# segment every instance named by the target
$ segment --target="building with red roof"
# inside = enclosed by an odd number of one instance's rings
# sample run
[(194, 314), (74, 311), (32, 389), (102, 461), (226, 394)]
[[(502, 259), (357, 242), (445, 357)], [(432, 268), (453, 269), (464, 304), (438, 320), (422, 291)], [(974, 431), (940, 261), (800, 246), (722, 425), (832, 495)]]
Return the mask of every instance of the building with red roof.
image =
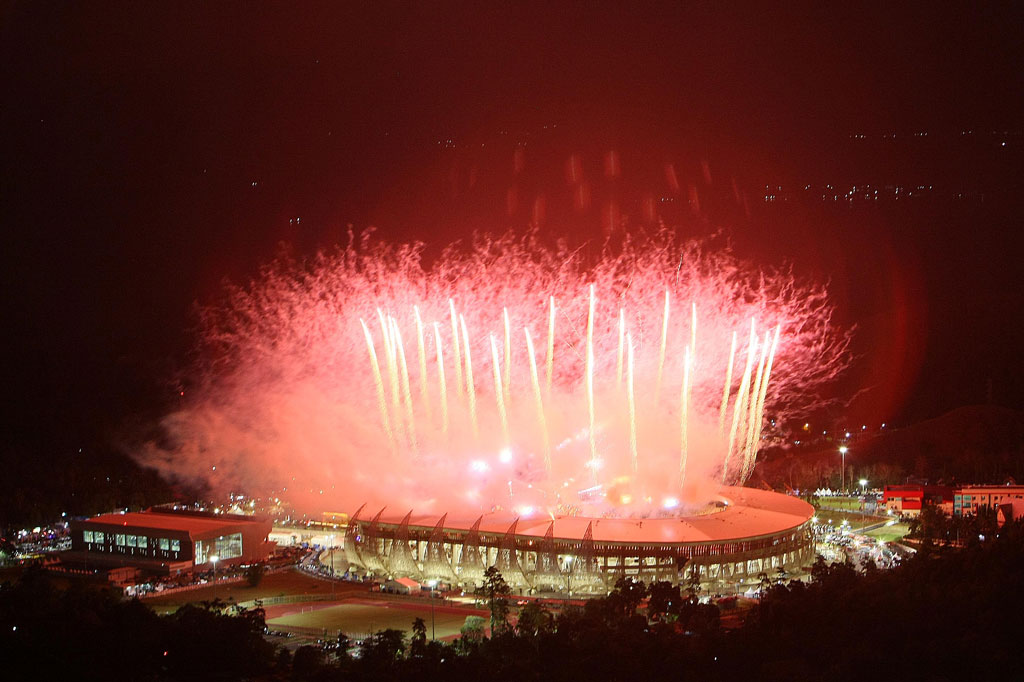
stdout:
[(954, 489), (950, 486), (911, 484), (905, 485), (885, 485), (883, 492), (883, 505), (890, 512), (904, 516), (918, 516), (925, 506), (935, 506), (950, 515), (953, 509)]
[(136, 513), (106, 514), (70, 523), (72, 547), (66, 558), (101, 566), (129, 566), (161, 574), (174, 574), (223, 566), (252, 563), (265, 560), (275, 545), (268, 538), (272, 528), (271, 520), (247, 515), (221, 514), (174, 509), (152, 509)]

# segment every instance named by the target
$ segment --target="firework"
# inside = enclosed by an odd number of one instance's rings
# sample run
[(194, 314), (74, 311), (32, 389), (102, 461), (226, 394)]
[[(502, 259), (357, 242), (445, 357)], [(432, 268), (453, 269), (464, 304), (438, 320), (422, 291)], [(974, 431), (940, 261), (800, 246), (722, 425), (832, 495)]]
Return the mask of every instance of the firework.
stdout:
[[(282, 488), (313, 495), (325, 490), (341, 504), (384, 499), (419, 508), (488, 509), (510, 504), (509, 481), (515, 482), (515, 503), (540, 508), (579, 503), (581, 489), (607, 507), (639, 508), (670, 498), (697, 505), (718, 483), (743, 483), (755, 466), (766, 412), (780, 418), (814, 403), (815, 390), (844, 368), (848, 336), (831, 323), (831, 310), (824, 287), (800, 283), (787, 271), (759, 269), (733, 256), (662, 234), (608, 251), (589, 262), (576, 252), (542, 246), (534, 235), (479, 241), (473, 249), (451, 247), (430, 267), (424, 266), (418, 245), (393, 246), (365, 237), (305, 265), (276, 261), (249, 287), (230, 287), (223, 302), (202, 311), (204, 365), (193, 404), (165, 422), (177, 445), (169, 450), (150, 449), (150, 462), (177, 472), (209, 470), (208, 461), (218, 461), (217, 484)], [(546, 335), (544, 348), (533, 347), (536, 330)], [(749, 343), (737, 346), (737, 334), (749, 328)], [(670, 306), (690, 308), (690, 315), (671, 314)]]

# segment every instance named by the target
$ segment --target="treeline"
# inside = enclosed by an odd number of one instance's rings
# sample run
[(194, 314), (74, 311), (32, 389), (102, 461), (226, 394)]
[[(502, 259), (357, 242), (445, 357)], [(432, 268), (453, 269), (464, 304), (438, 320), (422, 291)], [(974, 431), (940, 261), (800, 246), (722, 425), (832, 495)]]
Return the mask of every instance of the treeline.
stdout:
[(304, 646), (292, 654), (263, 641), (263, 612), (257, 609), (234, 616), (224, 615), (218, 603), (190, 606), (160, 618), (140, 604), (82, 588), (58, 591), (40, 574), (30, 572), (18, 583), (0, 590), (0, 641), (6, 666), (40, 666), (53, 678), (167, 680), (243, 679), (332, 681), (351, 680), (567, 680), (859, 680), (870, 678), (957, 680), (1012, 674), (1018, 665), (1020, 637), (1014, 621), (1024, 605), (1024, 527), (1017, 521), (959, 548), (926, 541), (917, 556), (892, 571), (856, 571), (851, 564), (814, 564), (811, 582), (773, 582), (774, 576), (761, 575), (762, 596), (737, 629), (722, 629), (718, 606), (699, 603), (697, 589), (621, 580), (610, 595), (554, 615), (534, 602), (516, 611), (510, 606), (508, 586), (496, 571), (491, 571), (479, 596), (491, 609), (490, 637), (480, 623), (468, 625), (454, 642), (429, 641), (427, 625), (417, 618), (411, 638), (396, 630), (382, 630), (358, 645), (343, 638), (327, 651)]
[(232, 680), (264, 675), (273, 668), (275, 648), (263, 638), (264, 616), (262, 609), (243, 610), (228, 616), (220, 602), (187, 605), (168, 616), (159, 616), (139, 600), (123, 600), (117, 593), (88, 582), (72, 582), (69, 588), (63, 590), (39, 567), (27, 569), (16, 583), (0, 586), (0, 674), (6, 679), (147, 680)]

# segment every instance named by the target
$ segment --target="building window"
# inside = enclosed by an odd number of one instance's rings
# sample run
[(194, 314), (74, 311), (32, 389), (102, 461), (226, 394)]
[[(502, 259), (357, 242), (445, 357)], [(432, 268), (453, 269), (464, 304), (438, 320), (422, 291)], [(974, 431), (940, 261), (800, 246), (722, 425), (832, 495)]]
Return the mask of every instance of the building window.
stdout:
[(105, 537), (104, 533), (96, 530), (93, 534), (94, 538), (94, 542), (99, 543), (105, 543)]
[(165, 538), (160, 538), (159, 543), (159, 548), (164, 551), (168, 551), (169, 549), (170, 543), (169, 539)]
[(137, 535), (127, 535), (126, 538), (128, 547), (133, 547), (133, 548), (137, 546)]
[(126, 545), (126, 534), (116, 534), (116, 545), (120, 546), (122, 547)]
[(240, 557), (242, 554), (242, 533), (236, 533), (231, 535), (218, 537), (215, 544), (218, 557), (222, 560)]
[(177, 552), (180, 551), (180, 541), (177, 539), (171, 539), (170, 542), (171, 551)]
[(83, 538), (86, 543), (92, 543), (94, 540), (94, 532), (87, 530), (83, 532)]

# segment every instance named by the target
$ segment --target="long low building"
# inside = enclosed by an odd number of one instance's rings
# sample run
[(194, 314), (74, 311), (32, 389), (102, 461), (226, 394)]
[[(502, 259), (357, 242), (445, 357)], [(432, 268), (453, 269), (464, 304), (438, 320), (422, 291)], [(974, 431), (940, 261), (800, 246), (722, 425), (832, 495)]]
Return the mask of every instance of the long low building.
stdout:
[(105, 514), (84, 520), (72, 521), (70, 525), (72, 547), (65, 558), (105, 566), (128, 566), (163, 574), (172, 574), (210, 569), (214, 567), (250, 563), (265, 560), (275, 545), (268, 540), (272, 527), (270, 520), (251, 516), (166, 509), (153, 509), (136, 513)]
[(1024, 485), (967, 485), (956, 490), (954, 496), (953, 514), (957, 516), (976, 514), (981, 508), (997, 509), (1002, 505), (1012, 505), (1015, 501), (1019, 502), (1024, 501)]
[(710, 585), (735, 584), (781, 568), (792, 570), (812, 564), (814, 559), (813, 506), (794, 497), (748, 488), (724, 488), (708, 507), (695, 515), (651, 518), (591, 518), (578, 516), (515, 518), (496, 513), (458, 520), (446, 514), (389, 516), (384, 508), (371, 517), (364, 507), (351, 516), (345, 536), (345, 552), (350, 562), (377, 576), (439, 581), (468, 588), (479, 583), (487, 566), (496, 566), (509, 584), (516, 588), (576, 592), (602, 592), (623, 575), (647, 581), (664, 580), (677, 584), (694, 580)]

